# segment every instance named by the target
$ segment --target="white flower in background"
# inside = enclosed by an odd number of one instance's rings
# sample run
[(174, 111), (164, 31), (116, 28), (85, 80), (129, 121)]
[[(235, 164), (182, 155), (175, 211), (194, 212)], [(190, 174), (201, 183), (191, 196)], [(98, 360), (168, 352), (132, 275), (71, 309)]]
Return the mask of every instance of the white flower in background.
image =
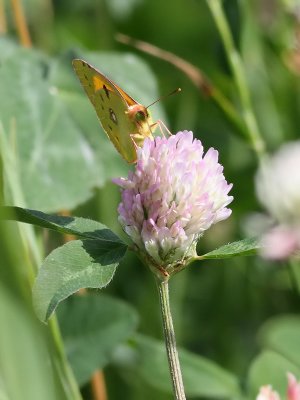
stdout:
[(163, 267), (180, 262), (196, 255), (196, 243), (200, 236), (212, 225), (229, 217), (231, 210), (225, 207), (234, 199), (228, 193), (233, 185), (227, 183), (223, 174), (223, 168), (218, 162), (218, 152), (211, 147), (204, 155), (203, 147), (200, 140), (194, 139), (192, 132), (184, 131), (166, 138), (146, 139), (142, 148), (138, 148), (138, 160), (134, 171), (129, 173), (128, 179), (121, 178), (114, 181), (122, 188), (122, 201), (119, 206), (119, 220), (123, 228), (144, 255), (154, 264)]
[(271, 385), (265, 385), (267, 386), (262, 386), (258, 395), (256, 398), (256, 400), (280, 400), (280, 398), (279, 394), (275, 391), (273, 390)]
[(262, 242), (263, 246), (262, 255), (268, 258), (275, 259), (284, 259), (296, 253), (300, 250), (300, 140), (283, 145), (273, 157), (264, 162), (257, 175), (256, 180), (257, 195), (260, 201), (275, 221), (274, 227), (267, 232), (263, 238)]
[[(288, 400), (300, 400), (300, 382), (298, 382), (296, 378), (293, 374), (289, 373), (287, 373), (288, 383), (286, 398)], [(256, 400), (280, 400), (280, 396), (277, 392), (273, 390), (271, 385), (261, 386), (258, 396), (257, 395)]]

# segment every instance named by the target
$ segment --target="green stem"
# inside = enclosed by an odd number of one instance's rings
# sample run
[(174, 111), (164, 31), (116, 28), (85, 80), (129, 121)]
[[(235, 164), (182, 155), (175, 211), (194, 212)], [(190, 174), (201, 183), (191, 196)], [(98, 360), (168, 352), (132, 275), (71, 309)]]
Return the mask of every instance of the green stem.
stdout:
[(186, 400), (180, 365), (179, 360), (178, 353), (176, 345), (175, 333), (172, 318), (170, 306), (169, 297), (168, 280), (162, 281), (157, 280), (159, 295), (161, 310), (163, 326), (165, 341), (166, 348), (173, 388), (174, 396), (176, 400)]
[(253, 109), (249, 92), (245, 73), (240, 55), (235, 47), (233, 38), (220, 0), (207, 0), (207, 3), (211, 11), (216, 24), (223, 42), (223, 43), (231, 69), (236, 83), (242, 107), (243, 118), (247, 129), (249, 139), (260, 160), (265, 152), (265, 146), (261, 135), (259, 129)]
[(288, 263), (289, 268), (290, 272), (290, 275), (292, 283), (294, 286), (296, 291), (300, 294), (300, 265), (299, 261), (292, 258), (291, 258)]
[(54, 343), (55, 343), (57, 360), (56, 367), (57, 365), (58, 370), (64, 378), (61, 380), (63, 384), (64, 390), (66, 394), (68, 399), (73, 400), (83, 400), (79, 390), (75, 377), (66, 357), (63, 342), (60, 331), (58, 323), (56, 316), (53, 316), (49, 321), (48, 325), (52, 335)]
[(234, 107), (234, 106), (224, 95), (217, 87), (212, 87), (211, 92), (211, 96), (215, 102), (218, 106), (230, 120), (238, 129), (243, 135), (247, 137), (247, 130), (245, 129), (245, 125), (241, 117), (238, 113)]

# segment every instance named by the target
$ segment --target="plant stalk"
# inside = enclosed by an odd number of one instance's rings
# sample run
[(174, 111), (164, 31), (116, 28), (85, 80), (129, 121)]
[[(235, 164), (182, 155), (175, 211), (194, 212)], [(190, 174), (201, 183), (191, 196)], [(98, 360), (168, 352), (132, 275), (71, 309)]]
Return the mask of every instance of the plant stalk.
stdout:
[(243, 119), (248, 133), (248, 137), (259, 159), (263, 158), (265, 151), (265, 144), (259, 129), (252, 105), (250, 94), (248, 88), (245, 70), (240, 55), (236, 49), (232, 35), (220, 0), (207, 0), (208, 7), (210, 8), (212, 14), (223, 42), (224, 47), (233, 75), (239, 95), (242, 108)]
[(7, 31), (7, 24), (5, 11), (4, 0), (0, 0), (0, 35), (5, 34)]
[(72, 370), (66, 358), (64, 346), (56, 316), (53, 316), (49, 321), (49, 328), (55, 345), (56, 351), (56, 355), (57, 359), (56, 366), (62, 377), (62, 382), (63, 386), (67, 399), (74, 400), (82, 400), (82, 397), (74, 375)]
[(32, 43), (30, 35), (23, 8), (21, 0), (11, 0), (11, 4), (15, 21), (15, 22), (18, 32), (21, 44), (25, 47), (30, 48), (32, 47)]
[(294, 260), (296, 259), (291, 258), (288, 263), (288, 267), (289, 267), (291, 281), (296, 291), (300, 294), (300, 265), (299, 260)]
[(169, 297), (168, 280), (161, 281), (157, 280), (159, 295), (162, 318), (166, 349), (173, 388), (174, 396), (175, 400), (186, 400), (179, 359), (176, 344), (175, 333), (172, 318), (170, 306)]

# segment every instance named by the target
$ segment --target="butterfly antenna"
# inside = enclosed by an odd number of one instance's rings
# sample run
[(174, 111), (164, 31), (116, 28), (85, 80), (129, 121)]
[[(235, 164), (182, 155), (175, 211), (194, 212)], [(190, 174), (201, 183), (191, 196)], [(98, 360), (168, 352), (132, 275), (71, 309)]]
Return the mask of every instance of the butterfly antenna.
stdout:
[(177, 93), (181, 92), (181, 88), (177, 88), (168, 94), (163, 96), (156, 100), (152, 103), (145, 108), (147, 109), (151, 106), (164, 99), (168, 97)]

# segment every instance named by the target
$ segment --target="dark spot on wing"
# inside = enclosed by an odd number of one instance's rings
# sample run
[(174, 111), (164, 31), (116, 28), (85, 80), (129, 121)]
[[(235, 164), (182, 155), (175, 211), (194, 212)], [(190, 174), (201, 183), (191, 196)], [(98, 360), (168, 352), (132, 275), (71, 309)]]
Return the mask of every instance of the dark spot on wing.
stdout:
[(112, 128), (109, 124), (108, 126), (111, 131), (112, 131)]
[(84, 77), (87, 81), (88, 79), (88, 78), (86, 74), (84, 74)]
[(115, 123), (114, 124), (118, 125), (118, 121), (116, 115), (111, 107), (110, 109), (109, 107), (109, 112), (111, 121)]
[(104, 106), (102, 104), (101, 106), (102, 110), (104, 110)]
[(100, 92), (100, 97), (102, 101), (103, 103), (104, 101), (102, 94)]
[(108, 99), (109, 97), (109, 91), (106, 86), (107, 85), (103, 85), (103, 88), (107, 97)]

